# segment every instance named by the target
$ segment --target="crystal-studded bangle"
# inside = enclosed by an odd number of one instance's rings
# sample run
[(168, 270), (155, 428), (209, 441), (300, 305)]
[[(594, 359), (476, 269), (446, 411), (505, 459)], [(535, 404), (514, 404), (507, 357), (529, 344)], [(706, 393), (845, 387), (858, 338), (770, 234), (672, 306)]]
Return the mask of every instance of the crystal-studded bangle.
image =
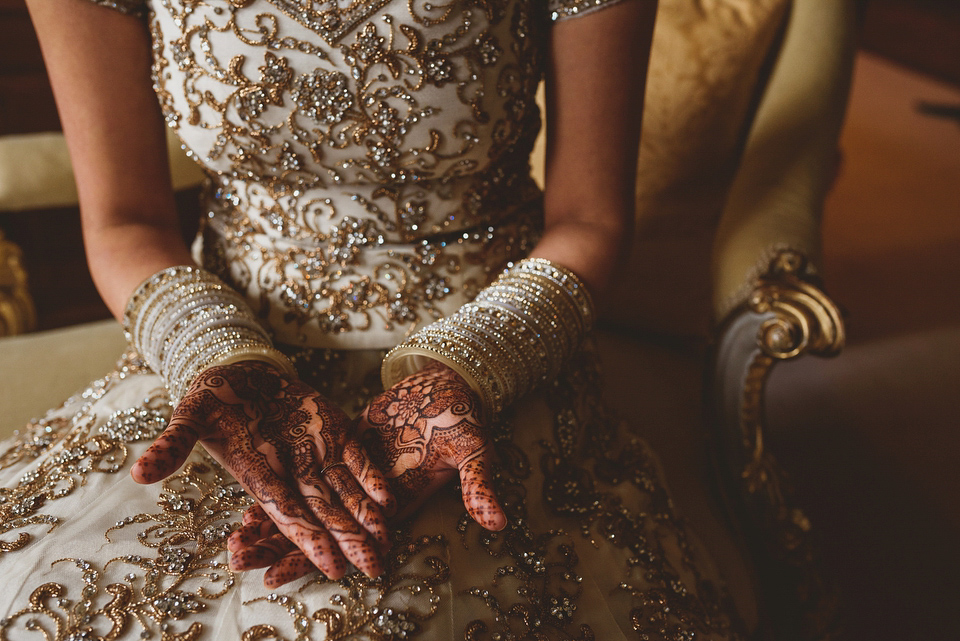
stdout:
[(246, 360), (256, 360), (271, 363), (287, 376), (295, 377), (296, 371), (289, 359), (273, 347), (268, 335), (242, 297), (213, 274), (195, 266), (176, 266), (159, 271), (140, 284), (128, 300), (122, 322), (128, 341), (143, 357), (149, 366), (164, 379), (174, 403), (179, 402), (199, 374), (210, 367)]
[(591, 295), (582, 280), (572, 270), (548, 260), (540, 258), (529, 258), (518, 264), (517, 269), (522, 272), (538, 273), (550, 278), (563, 287), (570, 295), (573, 301), (577, 302), (587, 326), (592, 326), (594, 318), (594, 307)]
[(432, 361), (442, 362), (458, 373), (480, 397), (485, 415), (492, 416), (537, 385), (557, 375), (563, 363), (577, 348), (592, 325), (594, 314), (592, 299), (582, 281), (571, 270), (547, 260), (534, 258), (521, 261), (507, 270), (492, 284), (454, 314), (425, 327), (389, 352), (384, 360), (381, 375), (387, 389)]

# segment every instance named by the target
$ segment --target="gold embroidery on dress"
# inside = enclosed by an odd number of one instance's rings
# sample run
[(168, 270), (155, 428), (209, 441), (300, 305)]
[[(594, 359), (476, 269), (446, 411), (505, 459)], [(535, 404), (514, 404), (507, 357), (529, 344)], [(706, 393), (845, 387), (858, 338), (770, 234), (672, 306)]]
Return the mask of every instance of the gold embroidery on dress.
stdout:
[[(578, 549), (611, 544), (631, 552), (620, 578), (612, 577), (608, 589), (633, 596), (632, 626), (652, 639), (687, 640), (692, 630), (708, 637), (738, 638), (722, 590), (700, 576), (685, 537), (683, 521), (677, 518), (646, 446), (637, 439), (618, 440), (617, 419), (603, 405), (595, 354), (582, 352), (545, 392), (555, 418), (553, 439), (543, 440), (536, 464), (513, 443), (511, 418), (493, 427), (500, 462), (497, 475), (498, 493), (510, 518), (506, 531), (484, 531), (463, 511), (459, 521), (460, 545), (496, 560), (491, 576), (458, 595), (480, 602), (489, 613), (468, 623), (462, 634), (465, 641), (495, 639), (595, 639), (590, 623), (592, 613), (579, 608), (582, 593)], [(51, 630), (50, 639), (117, 638), (135, 627), (143, 638), (201, 639), (205, 628), (195, 618), (232, 590), (235, 578), (225, 563), (225, 541), (251, 500), (219, 466), (198, 449), (184, 470), (164, 481), (155, 511), (125, 516), (104, 533), (108, 542), (136, 540), (145, 552), (112, 557), (102, 568), (85, 559), (61, 559), (77, 568), (79, 582), (44, 583), (32, 592), (28, 606), (0, 622), (0, 640), (17, 628)], [(254, 625), (245, 632), (243, 639), (367, 639), (371, 641), (416, 638), (442, 602), (436, 587), (449, 581), (448, 542), (444, 535), (417, 536), (406, 526), (397, 530), (384, 577), (372, 580), (356, 572), (335, 583), (317, 575), (294, 594), (271, 594), (247, 603), (271, 603), (287, 613), (289, 624)], [(300, 366), (318, 380), (351, 381), (349, 386), (334, 384), (329, 389), (341, 402), (366, 385), (361, 367), (352, 371), (340, 352), (307, 349), (298, 355)], [(133, 441), (155, 430), (154, 418), (134, 408), (113, 415), (93, 438)], [(569, 525), (567, 529), (540, 529), (526, 517), (527, 486), (538, 468), (543, 475), (543, 501)], [(626, 482), (639, 490), (639, 504), (626, 502), (611, 490)], [(312, 586), (340, 586), (322, 605), (307, 596)], [(34, 435), (20, 438), (19, 461), (39, 446)], [(85, 394), (99, 399), (111, 383), (108, 376)], [(80, 437), (61, 433), (56, 437), (74, 445)], [(449, 498), (459, 503), (458, 488), (446, 488)], [(82, 421), (73, 427), (79, 435), (89, 432)], [(111, 465), (124, 465), (119, 457)]]
[[(410, 639), (418, 637), (425, 622), (436, 614), (441, 599), (434, 589), (449, 580), (450, 567), (442, 560), (447, 542), (443, 535), (413, 537), (405, 527), (394, 532), (392, 547), (383, 577), (372, 579), (355, 572), (334, 583), (321, 575), (301, 587), (298, 592), (306, 595), (312, 586), (338, 584), (344, 589), (328, 598), (329, 606), (309, 611), (306, 600), (273, 594), (249, 602), (270, 602), (284, 608), (292, 619), (297, 641), (323, 638), (328, 641), (344, 641), (348, 639), (379, 641)], [(285, 638), (277, 627), (272, 625), (257, 625), (243, 633), (243, 641)]]
[(320, 35), (329, 44), (334, 44), (355, 28), (361, 22), (390, 2), (392, 0), (355, 0), (341, 9), (335, 0), (318, 1), (310, 0), (269, 0), (283, 11)]
[(91, 412), (91, 405), (127, 377), (145, 371), (145, 365), (131, 354), (127, 354), (115, 372), (93, 383), (76, 398), (70, 399), (64, 405), (80, 404), (80, 408), (70, 417), (55, 416), (30, 423), (0, 457), (0, 470), (34, 459), (46, 457), (40, 465), (24, 474), (14, 486), (0, 488), (0, 536), (19, 531), (15, 540), (0, 540), (0, 556), (21, 549), (34, 538), (28, 530), (35, 526), (46, 526), (49, 532), (59, 524), (60, 519), (42, 512), (42, 508), (49, 502), (69, 496), (92, 473), (118, 473), (127, 461), (127, 444), (139, 441), (152, 440), (163, 430), (169, 417), (170, 409), (165, 390), (158, 391), (140, 406), (116, 411), (94, 431), (97, 416)]
[[(554, 514), (567, 518), (571, 531), (536, 532), (526, 518), (522, 480), (532, 473), (525, 454), (512, 443), (510, 424), (502, 423), (497, 430), (497, 451), (502, 464), (497, 487), (509, 516), (508, 528), (499, 534), (482, 531), (466, 514), (460, 521), (461, 538), (477, 538), (488, 553), (509, 562), (498, 569), (491, 585), (495, 586), (506, 577), (519, 584), (514, 590), (494, 592), (489, 586), (472, 588), (469, 593), (486, 603), (492, 619), (474, 621), (465, 632), (465, 641), (493, 638), (535, 639), (574, 638), (590, 641), (594, 637), (589, 625), (590, 614), (578, 611), (581, 594), (576, 542), (570, 536), (579, 530), (582, 543), (596, 548), (612, 544), (631, 553), (618, 581), (611, 576), (611, 588), (631, 595), (634, 604), (628, 619), (641, 638), (686, 641), (697, 633), (734, 639), (740, 638), (739, 623), (731, 620), (729, 599), (722, 589), (701, 577), (692, 556), (683, 521), (676, 516), (647, 445), (637, 438), (618, 439), (619, 419), (607, 410), (602, 400), (600, 375), (593, 347), (586, 348), (566, 368), (564, 373), (544, 391), (555, 416), (553, 441), (542, 441), (543, 499)], [(627, 482), (640, 491), (640, 505), (627, 504), (610, 489)]]
[[(635, 605), (630, 614), (634, 630), (644, 638), (686, 641), (696, 633), (742, 639), (741, 623), (729, 617), (734, 608), (723, 588), (702, 578), (688, 541), (685, 522), (677, 516), (646, 442), (625, 434), (621, 420), (606, 407), (602, 398), (602, 383), (595, 345), (590, 344), (565, 366), (565, 372), (544, 392), (556, 415), (554, 443), (543, 443), (544, 501), (556, 513), (578, 520), (582, 537), (598, 548), (602, 541), (630, 551), (631, 556), (617, 589), (632, 595)], [(628, 482), (642, 494), (639, 505), (628, 504), (608, 489)], [(680, 552), (667, 553), (669, 547)]]
[[(188, 621), (191, 615), (205, 610), (210, 602), (224, 596), (235, 583), (234, 575), (223, 560), (226, 538), (236, 526), (239, 515), (252, 501), (233, 480), (226, 477), (214, 462), (204, 455), (205, 463), (188, 463), (184, 470), (164, 481), (158, 504), (160, 512), (125, 517), (104, 533), (109, 544), (113, 531), (139, 527), (135, 537), (148, 552), (113, 557), (101, 568), (86, 560), (72, 558), (56, 560), (53, 565), (71, 562), (79, 572), (83, 587), (75, 592), (65, 583), (46, 583), (31, 593), (30, 606), (0, 621), (0, 637), (6, 638), (7, 631), (20, 624), (28, 630), (49, 629), (51, 623), (56, 630), (55, 639), (116, 639), (136, 624), (141, 629), (140, 638), (147, 639), (156, 635), (166, 641), (198, 639), (202, 629), (201, 623)], [(123, 566), (123, 579), (103, 585), (106, 573), (114, 565)]]
[[(320, 16), (344, 12), (322, 3), (275, 1), (285, 13), (270, 14), (261, 2), (162, 1), (150, 19), (154, 48), (154, 78), (164, 115), (212, 175), (204, 237), (203, 263), (240, 290), (271, 325), (290, 326), (278, 338), (300, 345), (355, 330), (406, 331), (455, 310), (509, 262), (529, 253), (540, 232), (539, 190), (529, 177), (528, 156), (540, 122), (534, 96), (541, 72), (541, 29), (525, 3), (491, 0), (461, 5), (412, 0), (394, 14), (379, 15), (380, 0), (350, 5), (364, 18), (328, 48), (305, 40), (296, 27), (316, 28)], [(219, 54), (229, 36), (229, 56)]]

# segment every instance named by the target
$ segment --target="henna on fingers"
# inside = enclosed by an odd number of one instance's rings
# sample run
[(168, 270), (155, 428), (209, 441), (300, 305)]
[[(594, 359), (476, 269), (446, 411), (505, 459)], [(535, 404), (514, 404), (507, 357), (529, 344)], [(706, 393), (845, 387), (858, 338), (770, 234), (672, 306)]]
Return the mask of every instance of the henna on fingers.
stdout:
[(324, 479), (340, 500), (343, 506), (366, 530), (380, 545), (386, 545), (389, 539), (389, 535), (385, 519), (381, 511), (374, 501), (366, 494), (361, 486), (345, 466), (337, 466), (327, 471), (324, 475)]
[(318, 569), (328, 577), (335, 580), (341, 578), (347, 572), (347, 564), (338, 542), (326, 528), (307, 528), (301, 527), (285, 528), (282, 524), (278, 524), (278, 529), (292, 541)]
[(506, 527), (506, 516), (496, 498), (493, 487), (487, 448), (481, 448), (470, 458), (460, 463), (459, 468), (463, 499), (465, 506), (473, 519), (483, 527), (489, 530), (498, 531)]
[(242, 524), (245, 525), (262, 522), (262, 521), (270, 519), (269, 518), (263, 509), (259, 504), (255, 503), (247, 508), (242, 515)]
[[(466, 383), (450, 369), (437, 362), (402, 381), (373, 400), (357, 422), (367, 452), (391, 485), (397, 504), (397, 516), (401, 518), (409, 514), (445, 483), (460, 475), (463, 501), (470, 515), (482, 526), (490, 530), (501, 530), (506, 524), (506, 516), (496, 497), (492, 474), (492, 446), (480, 418), (479, 400)], [(369, 508), (371, 492), (357, 478), (358, 472), (345, 452), (343, 465), (327, 465), (320, 472), (330, 489), (340, 497), (346, 510), (353, 515), (353, 524), (360, 523), (379, 540), (368, 525), (370, 518), (379, 518), (379, 513)], [(294, 551), (272, 564), (265, 576), (265, 583), (270, 588), (303, 576), (306, 559), (300, 552)], [(332, 535), (342, 534), (351, 542), (340, 546), (345, 552), (361, 540), (356, 533), (331, 528)], [(312, 508), (324, 522), (335, 522), (335, 518), (322, 513), (331, 504), (321, 497)], [(312, 491), (304, 488), (303, 495), (310, 496)]]
[(135, 463), (131, 469), (131, 475), (136, 482), (143, 484), (155, 483), (174, 473), (186, 460), (195, 445), (206, 433), (204, 425), (192, 419), (187, 409), (180, 411), (179, 405), (164, 431)]
[(279, 532), (274, 523), (264, 513), (262, 518), (255, 521), (246, 522), (229, 536), (227, 542), (227, 550), (232, 553), (254, 544), (261, 540)]
[[(326, 527), (327, 532), (335, 541), (341, 552), (358, 570), (371, 577), (379, 576), (382, 571), (382, 567), (378, 550), (379, 544), (355, 518), (341, 505), (331, 499), (326, 485), (317, 485), (310, 488), (303, 488), (307, 504), (313, 513)], [(383, 521), (372, 500), (370, 503), (376, 511), (376, 518)], [(338, 571), (338, 576), (334, 577), (327, 574), (331, 578), (338, 578), (346, 572), (346, 566), (342, 571)]]
[[(211, 368), (201, 373), (176, 409), (166, 430), (136, 463), (131, 473), (137, 482), (156, 482), (177, 470), (198, 441), (237, 478), (241, 485), (257, 499), (259, 506), (249, 525), (266, 515), (276, 524), (278, 532), (299, 548), (311, 563), (332, 578), (340, 578), (348, 568), (345, 556), (370, 577), (380, 574), (382, 565), (377, 550), (387, 531), (380, 504), (392, 506), (394, 500), (385, 481), (351, 436), (352, 424), (344, 413), (299, 379), (288, 380), (271, 365), (253, 360)], [(231, 550), (238, 558), (230, 563), (237, 568), (264, 567), (290, 552), (262, 525), (241, 528), (231, 540)], [(345, 454), (366, 483), (356, 483), (345, 465), (336, 465), (352, 483), (337, 482), (332, 492), (321, 466), (342, 461)], [(340, 490), (353, 510), (341, 506)], [(372, 494), (363, 494), (368, 486)]]
[(463, 484), (463, 500), (472, 517), (485, 528), (498, 531), (506, 525), (506, 516), (493, 491), (491, 445), (484, 426), (480, 421), (481, 411), (478, 397), (459, 375), (441, 363), (432, 363), (374, 399), (361, 417), (359, 427), (366, 450), (390, 480), (399, 505), (399, 516), (407, 515), (440, 487), (459, 474)]
[(257, 569), (270, 566), (290, 552), (298, 549), (285, 535), (278, 531), (268, 537), (260, 539), (251, 545), (245, 546), (231, 554), (229, 561), (230, 568), (235, 571), (241, 571)]
[[(265, 565), (270, 565), (264, 576), (263, 583), (269, 589), (273, 589), (316, 571), (316, 566), (297, 548), (288, 542), (291, 549), (284, 554), (278, 554)], [(252, 546), (259, 540), (280, 533), (276, 526), (259, 504), (255, 504), (245, 511), (242, 518), (243, 526), (232, 534), (227, 547), (234, 553)], [(231, 568), (236, 570), (233, 566), (233, 557), (231, 557)], [(242, 533), (249, 532), (249, 536)]]
[[(264, 416), (260, 432), (266, 441), (273, 445), (282, 466), (291, 470), (308, 507), (336, 541), (346, 559), (369, 576), (378, 576), (381, 571), (381, 562), (374, 542), (367, 534), (368, 530), (378, 542), (387, 541), (386, 522), (378, 505), (364, 494), (362, 489), (350, 476), (343, 458), (346, 449), (352, 460), (365, 459), (358, 445), (346, 438), (350, 424), (343, 412), (317, 397), (307, 399), (304, 405), (272, 408), (275, 412)], [(393, 499), (383, 483), (377, 497), (388, 503)], [(321, 474), (320, 461), (332, 468), (327, 474)], [(340, 575), (346, 570), (337, 563), (334, 571)], [(366, 465), (366, 474), (371, 475), (372, 466)], [(310, 407), (311, 411), (305, 411), (304, 406)]]
[(315, 571), (315, 567), (301, 551), (295, 549), (271, 565), (265, 573), (263, 581), (265, 586), (269, 589), (275, 589), (287, 583), (294, 581)]
[(384, 516), (389, 517), (394, 515), (397, 508), (395, 498), (392, 493), (388, 480), (378, 466), (374, 464), (372, 460), (366, 451), (357, 440), (351, 440), (344, 446), (343, 457), (343, 463), (360, 485), (365, 494), (379, 505)]

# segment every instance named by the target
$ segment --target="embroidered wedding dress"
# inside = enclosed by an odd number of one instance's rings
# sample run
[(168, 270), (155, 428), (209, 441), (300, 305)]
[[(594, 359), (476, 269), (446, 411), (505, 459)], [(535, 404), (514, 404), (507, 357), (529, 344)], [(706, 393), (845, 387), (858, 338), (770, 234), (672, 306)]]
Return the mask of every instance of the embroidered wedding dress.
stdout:
[[(510, 520), (505, 531), (490, 534), (469, 520), (455, 487), (442, 491), (396, 532), (385, 575), (375, 581), (355, 572), (336, 582), (315, 574), (270, 593), (262, 585), (262, 572), (231, 573), (224, 542), (251, 500), (199, 447), (179, 473), (152, 487), (132, 482), (128, 468), (162, 430), (171, 410), (163, 383), (131, 352), (114, 371), (5, 443), (0, 454), (0, 638), (95, 639), (599, 639), (726, 639), (738, 636), (720, 579), (674, 512), (652, 454), (602, 406), (595, 354), (587, 347), (555, 383), (525, 399), (492, 427), (501, 463), (497, 486)], [(542, 215), (540, 192), (529, 176), (528, 157), (541, 120), (534, 100), (551, 22), (602, 8), (603, 0), (364, 0), (338, 3), (307, 0), (147, 0), (114, 0), (106, 4), (144, 20), (152, 36), (154, 84), (167, 122), (210, 176), (197, 259), (244, 294), (307, 381), (354, 413), (378, 391), (382, 353), (416, 328), (454, 311), (494, 278), (507, 262), (527, 255), (538, 238)]]

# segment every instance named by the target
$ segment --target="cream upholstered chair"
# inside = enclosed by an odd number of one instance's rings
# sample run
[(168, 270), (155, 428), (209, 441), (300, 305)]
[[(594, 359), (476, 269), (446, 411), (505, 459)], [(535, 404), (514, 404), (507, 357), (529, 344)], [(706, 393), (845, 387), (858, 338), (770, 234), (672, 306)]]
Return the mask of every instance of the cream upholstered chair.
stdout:
[(747, 543), (755, 551), (768, 616), (791, 622), (792, 631), (809, 637), (821, 635), (834, 625), (836, 596), (823, 581), (817, 562), (815, 538), (802, 508), (793, 501), (785, 476), (764, 443), (764, 402), (768, 377), (777, 363), (806, 355), (833, 356), (843, 347), (845, 335), (841, 312), (821, 288), (820, 215), (826, 193), (835, 176), (838, 138), (848, 98), (854, 51), (855, 9), (853, 2), (794, 1), (779, 55), (753, 121), (736, 177), (730, 188), (714, 242), (712, 278), (716, 331), (708, 397), (728, 490), (736, 498), (740, 521), (747, 525)]
[[(756, 553), (754, 578), (737, 577), (730, 582), (742, 612), (758, 637), (825, 639), (833, 622), (831, 603), (821, 590), (809, 539), (810, 525), (784, 489), (781, 473), (763, 440), (763, 406), (765, 378), (778, 361), (808, 354), (831, 354), (843, 345), (843, 325), (836, 308), (818, 287), (820, 208), (835, 167), (836, 141), (846, 101), (852, 56), (853, 0), (661, 0), (648, 82), (637, 189), (638, 218), (633, 258), (621, 274), (605, 316), (607, 353), (638, 362), (638, 380), (650, 385), (640, 403), (651, 401), (674, 382), (689, 383), (688, 398), (699, 399), (700, 369), (707, 369), (706, 401), (713, 448), (734, 519), (742, 525), (748, 549)], [(117, 324), (111, 321), (0, 341), (0, 404), (9, 419), (17, 410), (27, 415), (60, 402), (64, 396), (107, 370), (124, 345)], [(53, 135), (0, 141), (0, 210), (26, 210), (43, 205), (75, 203), (75, 192), (61, 137)], [(671, 477), (671, 461), (665, 466), (679, 503), (707, 535), (723, 527), (713, 508), (717, 502), (694, 472)], [(22, 283), (8, 286), (0, 271), (0, 309), (22, 310), (5, 326), (21, 332), (32, 319)], [(704, 423), (694, 414), (679, 419), (687, 430), (687, 440), (671, 455), (677, 460), (700, 461)], [(711, 544), (720, 564), (735, 576), (744, 566), (729, 541)], [(174, 153), (175, 173), (183, 185), (198, 178)], [(712, 359), (698, 349), (671, 351), (677, 338), (695, 346), (711, 345)], [(61, 381), (50, 385), (51, 372)]]
[[(755, 560), (762, 627), (776, 638), (826, 638), (837, 625), (836, 599), (818, 568), (814, 533), (801, 507), (793, 503), (786, 478), (764, 441), (764, 402), (767, 378), (777, 363), (809, 354), (836, 355), (845, 340), (839, 309), (820, 288), (820, 217), (823, 201), (836, 172), (838, 138), (848, 98), (855, 45), (855, 2), (835, 0), (673, 2), (665, 1), (655, 36), (640, 161), (636, 250), (623, 288), (637, 298), (626, 319), (621, 305), (612, 320), (643, 329), (701, 335), (700, 321), (712, 316), (705, 394), (707, 422), (713, 431), (712, 448), (728, 505)], [(709, 314), (700, 308), (713, 302)]]

